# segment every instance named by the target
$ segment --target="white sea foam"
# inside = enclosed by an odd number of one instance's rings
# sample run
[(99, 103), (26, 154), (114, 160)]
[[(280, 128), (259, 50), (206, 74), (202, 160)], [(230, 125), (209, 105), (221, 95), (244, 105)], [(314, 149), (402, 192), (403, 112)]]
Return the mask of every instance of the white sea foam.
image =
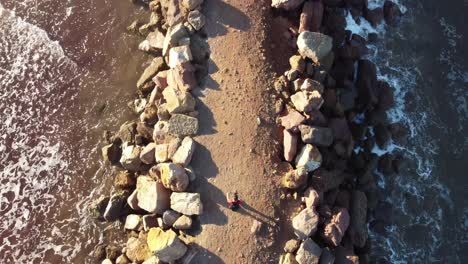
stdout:
[[(378, 78), (387, 82), (394, 88), (395, 106), (387, 112), (391, 122), (402, 122), (410, 129), (408, 144), (400, 145), (392, 141), (386, 149), (374, 148), (373, 152), (380, 156), (386, 153), (402, 153), (410, 162), (410, 169), (400, 175), (392, 177), (385, 177), (378, 173), (378, 185), (392, 190), (386, 200), (394, 205), (400, 222), (387, 228), (388, 236), (382, 236), (372, 232), (370, 234), (377, 248), (375, 254), (379, 256), (389, 256), (390, 263), (428, 263), (429, 260), (437, 261), (437, 250), (441, 243), (443, 216), (443, 208), (454, 208), (448, 188), (441, 184), (434, 173), (434, 160), (438, 152), (438, 140), (430, 137), (427, 131), (429, 127), (435, 125), (436, 119), (424, 100), (424, 98), (415, 92), (418, 79), (422, 77), (416, 63), (410, 63), (406, 65), (391, 65), (393, 55), (391, 50), (384, 49), (382, 44), (368, 45), (371, 52), (367, 58), (374, 62), (378, 68)], [(365, 37), (370, 33), (377, 33), (384, 42), (387, 28), (383, 25), (374, 30), (365, 19), (361, 18), (361, 24), (357, 24), (349, 13), (346, 18), (348, 30)], [(424, 232), (431, 235), (424, 237), (423, 246), (409, 242), (406, 230), (419, 225), (423, 226)], [(411, 103), (417, 102), (417, 109), (407, 109), (407, 93), (411, 91)], [(369, 8), (383, 7), (383, 0), (369, 0)], [(454, 69), (451, 76), (458, 80), (465, 78), (467, 76)], [(457, 36), (453, 28), (446, 27), (447, 34), (455, 38)], [(425, 205), (427, 196), (432, 197), (432, 207), (426, 207)], [(462, 95), (463, 102), (459, 102), (465, 112), (466, 110), (465, 99)], [(393, 1), (398, 3), (403, 13), (408, 10), (398, 1)], [(405, 37), (393, 34), (401, 38)]]

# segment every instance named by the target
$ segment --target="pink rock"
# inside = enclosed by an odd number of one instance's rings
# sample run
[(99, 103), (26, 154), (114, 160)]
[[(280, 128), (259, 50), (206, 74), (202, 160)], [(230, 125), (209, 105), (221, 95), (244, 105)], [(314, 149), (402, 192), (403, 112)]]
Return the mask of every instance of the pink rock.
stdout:
[(319, 196), (318, 192), (311, 187), (310, 187), (305, 191), (304, 195), (303, 200), (306, 204), (306, 208), (312, 208), (318, 205), (319, 203)]
[(162, 89), (166, 88), (168, 85), (167, 77), (168, 73), (168, 70), (164, 71), (161, 71), (152, 79), (154, 83)]
[(292, 133), (287, 130), (284, 130), (283, 139), (284, 153), (284, 157), (287, 161), (291, 162), (294, 158), (296, 154), (297, 150), (297, 145), (298, 137), (297, 135)]
[(173, 76), (179, 90), (187, 92), (192, 90), (196, 88), (197, 86), (197, 80), (195, 76), (195, 67), (189, 62), (184, 62), (176, 67), (173, 71)]
[(339, 245), (345, 233), (349, 226), (350, 222), (350, 217), (348, 211), (344, 208), (339, 208), (330, 220), (326, 224), (324, 230), (323, 237), (330, 245), (335, 246)]
[(289, 109), (288, 114), (280, 118), (281, 122), (281, 124), (286, 130), (290, 130), (297, 129), (297, 126), (301, 124), (305, 119), (305, 117), (295, 110), (291, 109)]

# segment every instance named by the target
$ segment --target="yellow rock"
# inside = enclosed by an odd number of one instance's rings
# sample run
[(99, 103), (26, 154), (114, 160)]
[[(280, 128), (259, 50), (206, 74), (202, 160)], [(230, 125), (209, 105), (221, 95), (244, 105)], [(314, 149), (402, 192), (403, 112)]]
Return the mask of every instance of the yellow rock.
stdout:
[(148, 234), (147, 241), (148, 246), (151, 252), (153, 252), (161, 261), (166, 262), (171, 262), (176, 260), (182, 257), (186, 252), (187, 248), (183, 242), (178, 238), (176, 233), (171, 230), (165, 231), (160, 228), (151, 228)]
[(280, 259), (279, 264), (297, 264), (297, 260), (296, 262), (295, 257), (292, 253), (288, 253), (286, 254), (281, 256)]

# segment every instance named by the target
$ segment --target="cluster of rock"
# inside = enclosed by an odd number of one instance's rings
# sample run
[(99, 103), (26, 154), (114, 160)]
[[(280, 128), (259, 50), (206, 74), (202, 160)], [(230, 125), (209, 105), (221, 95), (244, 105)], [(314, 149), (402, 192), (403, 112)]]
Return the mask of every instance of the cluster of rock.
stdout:
[(357, 18), (364, 17), (376, 26), (385, 21), (393, 25), (401, 15), (397, 5), (387, 0), (382, 8), (368, 10), (366, 0), (273, 0), (272, 6), (279, 9), (279, 13), (291, 18), (300, 11), (299, 28), (292, 21), (287, 35), (298, 53), (289, 59), (290, 69), (275, 81), (274, 90), (277, 100), (278, 122), (282, 128), (285, 172), (282, 181), (285, 192), (284, 197), (301, 197), (298, 213), (292, 217), (292, 225), (296, 238), (287, 242), (280, 263), (319, 264), (334, 263), (369, 263), (370, 242), (368, 238), (368, 224), (381, 230), (391, 221), (391, 207), (382, 201), (381, 192), (376, 183), (376, 171), (388, 176), (402, 169), (402, 158), (387, 154), (380, 157), (371, 152), (375, 144), (383, 150), (392, 140), (400, 140), (405, 134), (405, 128), (399, 124), (389, 124), (386, 113), (394, 103), (393, 90), (387, 82), (377, 79), (376, 66), (370, 61), (363, 58), (367, 51), (367, 41), (376, 41), (376, 35), (360, 36), (345, 30), (347, 11)]
[(202, 0), (155, 0), (148, 3), (143, 2), (149, 9), (151, 13), (148, 24), (136, 21), (129, 26), (128, 30), (144, 38), (138, 49), (151, 54), (152, 60), (137, 82), (138, 98), (129, 104), (139, 117), (137, 121), (130, 121), (123, 124), (115, 135), (107, 135), (108, 144), (102, 148), (103, 159), (118, 168), (114, 183), (114, 189), (109, 197), (101, 196), (91, 207), (92, 214), (98, 219), (108, 221), (122, 220), (129, 238), (122, 250), (111, 250), (114, 246), (99, 247), (101, 253), (107, 250), (107, 254), (97, 254), (98, 258), (104, 259), (103, 263), (171, 263), (183, 257), (186, 262), (191, 254), (187, 253), (188, 247), (182, 237), (186, 237), (183, 231), (192, 228), (193, 218), (201, 214), (203, 210), (200, 194), (189, 191), (190, 183), (196, 179), (193, 169), (189, 166), (197, 144), (193, 138), (198, 132), (198, 123), (195, 99), (190, 92), (198, 87), (200, 79), (207, 74), (206, 63), (209, 55), (203, 35), (200, 31), (204, 26), (205, 18), (201, 11)]

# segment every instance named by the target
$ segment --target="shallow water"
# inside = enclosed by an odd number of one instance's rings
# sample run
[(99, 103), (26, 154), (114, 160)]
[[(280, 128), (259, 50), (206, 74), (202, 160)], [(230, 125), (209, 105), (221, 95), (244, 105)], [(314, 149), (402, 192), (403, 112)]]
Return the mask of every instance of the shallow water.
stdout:
[[(389, 178), (381, 177), (380, 186), (385, 188), (385, 195), (394, 208), (394, 224), (387, 229), (388, 235), (384, 236), (371, 232), (373, 238), (373, 257), (375, 261), (385, 259), (393, 263), (465, 263), (468, 255), (466, 251), (468, 239), (468, 224), (466, 220), (468, 209), (464, 196), (467, 189), (466, 164), (468, 157), (466, 133), (468, 129), (467, 119), (468, 79), (468, 57), (466, 51), (466, 36), (468, 32), (464, 15), (468, 12), (468, 4), (461, 1), (445, 1), (443, 5), (435, 0), (421, 1), (399, 0), (399, 5), (405, 12), (404, 18), (399, 26), (395, 28), (384, 26), (374, 29), (364, 23), (357, 25), (348, 16), (348, 28), (365, 36), (369, 32), (378, 32), (381, 38), (378, 44), (370, 46), (372, 52), (369, 58), (377, 64), (379, 77), (394, 86), (397, 104), (389, 113), (391, 121), (402, 121), (410, 130), (408, 141), (403, 143), (394, 142), (387, 150), (374, 149), (376, 153), (382, 154), (388, 151), (405, 155), (409, 162), (407, 172)], [(369, 4), (380, 7), (384, 1), (370, 0)]]
[(19, 1), (1, 0), (0, 13), (0, 108), (1, 115), (0, 128), (0, 213), (2, 217), (0, 224), (0, 258), (2, 263), (56, 263), (69, 262), (78, 263), (91, 262), (88, 256), (96, 244), (114, 236), (106, 231), (106, 224), (97, 224), (90, 219), (87, 212), (87, 204), (100, 194), (105, 194), (112, 178), (99, 160), (100, 152), (99, 143), (104, 129), (118, 129), (119, 122), (132, 115), (126, 105), (133, 97), (137, 74), (148, 57), (135, 51), (139, 40), (125, 33), (125, 29), (143, 10), (135, 7), (128, 1), (118, 1), (77, 0)]

